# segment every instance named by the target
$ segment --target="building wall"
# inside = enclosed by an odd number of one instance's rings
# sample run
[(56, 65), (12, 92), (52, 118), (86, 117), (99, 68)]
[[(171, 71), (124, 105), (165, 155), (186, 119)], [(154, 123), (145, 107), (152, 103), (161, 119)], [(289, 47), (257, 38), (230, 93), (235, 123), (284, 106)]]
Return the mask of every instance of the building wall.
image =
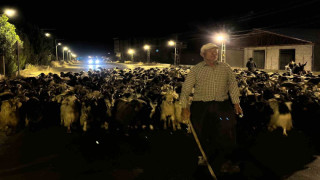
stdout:
[(265, 50), (265, 69), (279, 70), (279, 63), (280, 49), (295, 49), (295, 62), (298, 63), (302, 63), (300, 64), (307, 62), (306, 67), (305, 65), (305, 70), (311, 70), (312, 64), (313, 49), (313, 45), (293, 45), (291, 46), (280, 46), (260, 47), (253, 47), (245, 48), (244, 52), (244, 56), (243, 63), (246, 63), (250, 57), (253, 57), (253, 54), (254, 50)]
[(244, 67), (243, 59), (244, 57), (244, 51), (241, 49), (226, 49), (226, 61), (230, 66), (235, 67)]

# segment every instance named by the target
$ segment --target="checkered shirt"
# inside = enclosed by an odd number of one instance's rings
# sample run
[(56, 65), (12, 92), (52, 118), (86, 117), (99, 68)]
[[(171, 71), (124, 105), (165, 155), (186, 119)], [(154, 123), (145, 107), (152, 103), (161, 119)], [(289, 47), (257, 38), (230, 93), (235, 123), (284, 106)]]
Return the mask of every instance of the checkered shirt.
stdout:
[(194, 91), (193, 101), (223, 101), (229, 99), (228, 92), (229, 92), (231, 99), (232, 103), (235, 104), (240, 103), (239, 98), (240, 94), (237, 81), (231, 67), (227, 64), (222, 62), (216, 62), (214, 67), (208, 66), (204, 60), (193, 67), (187, 75), (186, 79), (182, 86), (182, 91), (180, 97), (181, 102), (183, 108), (187, 108), (189, 104), (189, 97), (192, 92), (193, 87)]

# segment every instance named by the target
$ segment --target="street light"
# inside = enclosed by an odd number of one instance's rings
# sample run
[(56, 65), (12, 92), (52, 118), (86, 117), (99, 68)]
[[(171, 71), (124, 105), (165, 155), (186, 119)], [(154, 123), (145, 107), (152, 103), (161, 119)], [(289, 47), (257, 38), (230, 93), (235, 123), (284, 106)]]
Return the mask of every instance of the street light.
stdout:
[(77, 56), (76, 54), (75, 54), (71, 53), (71, 55), (74, 59), (74, 61)]
[(147, 52), (147, 63), (150, 63), (150, 46), (149, 45), (145, 45), (144, 48)]
[(68, 47), (64, 47), (63, 50), (63, 61), (64, 59), (64, 51), (67, 51), (68, 49)]
[(60, 43), (56, 44), (56, 61), (58, 61), (58, 54), (57, 47), (62, 45), (63, 44)]
[(134, 60), (133, 56), (135, 52), (133, 49), (129, 49), (128, 52), (129, 55), (130, 53), (131, 57), (131, 61), (134, 62)]
[(70, 57), (71, 50), (69, 49), (67, 53), (67, 60), (68, 60), (72, 59)]
[(16, 14), (16, 10), (12, 9), (5, 9), (4, 12), (4, 14), (8, 16), (9, 17), (14, 17)]
[(51, 37), (51, 34), (49, 33), (45, 33), (46, 38), (47, 37)]
[(172, 40), (171, 40), (169, 41), (168, 42), (169, 47), (170, 46), (174, 46), (175, 50), (174, 57), (174, 65), (176, 65), (177, 49), (176, 51), (176, 42)]
[(221, 56), (220, 61), (222, 62), (226, 62), (226, 47), (225, 42), (226, 42), (228, 38), (228, 34), (226, 33), (219, 33), (214, 36), (216, 42), (221, 43)]

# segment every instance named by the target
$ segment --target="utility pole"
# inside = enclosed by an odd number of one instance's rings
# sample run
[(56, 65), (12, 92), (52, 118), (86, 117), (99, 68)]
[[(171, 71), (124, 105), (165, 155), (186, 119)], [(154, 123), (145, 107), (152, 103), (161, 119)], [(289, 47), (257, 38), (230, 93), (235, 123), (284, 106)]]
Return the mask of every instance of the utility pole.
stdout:
[(226, 42), (222, 41), (221, 52), (221, 62), (226, 62), (226, 48), (225, 43)]

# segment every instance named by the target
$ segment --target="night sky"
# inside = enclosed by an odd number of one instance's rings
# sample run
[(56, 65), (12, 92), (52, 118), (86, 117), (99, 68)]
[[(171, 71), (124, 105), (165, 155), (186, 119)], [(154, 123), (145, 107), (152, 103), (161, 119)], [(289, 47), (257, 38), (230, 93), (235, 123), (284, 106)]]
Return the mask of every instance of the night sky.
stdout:
[(84, 1), (52, 0), (35, 1), (31, 0), (0, 0), (1, 13), (3, 8), (8, 6), (17, 9), (19, 14), (15, 19), (9, 21), (14, 24), (22, 20), (36, 24), (45, 31), (51, 33), (57, 39), (65, 39), (61, 42), (67, 45), (76, 53), (81, 56), (90, 54), (105, 55), (109, 52), (113, 52), (113, 37), (159, 37), (177, 33), (189, 32), (189, 31), (202, 33), (208, 32), (215, 27), (225, 27), (233, 32), (249, 30), (253, 28), (278, 28), (282, 27), (291, 28), (305, 27), (306, 28), (320, 28), (320, 0), (296, 0), (284, 1), (280, 0), (248, 2), (244, 1), (202, 1), (167, 1), (163, 0), (159, 1), (132, 1), (128, 2), (119, 0), (115, 1), (106, 1), (88, 0)]

